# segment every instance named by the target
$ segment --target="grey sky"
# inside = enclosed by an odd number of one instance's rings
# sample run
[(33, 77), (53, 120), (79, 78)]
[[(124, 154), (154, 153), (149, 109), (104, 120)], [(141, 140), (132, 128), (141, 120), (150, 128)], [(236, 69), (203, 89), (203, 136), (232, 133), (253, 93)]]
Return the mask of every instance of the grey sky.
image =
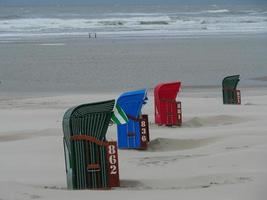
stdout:
[(259, 4), (267, 4), (267, 0), (0, 0), (0, 5), (82, 5), (103, 4), (179, 4), (184, 5), (188, 4), (190, 5), (194, 4), (198, 5), (207, 4), (213, 5), (214, 4), (223, 4), (227, 5), (232, 4), (248, 4), (252, 5)]

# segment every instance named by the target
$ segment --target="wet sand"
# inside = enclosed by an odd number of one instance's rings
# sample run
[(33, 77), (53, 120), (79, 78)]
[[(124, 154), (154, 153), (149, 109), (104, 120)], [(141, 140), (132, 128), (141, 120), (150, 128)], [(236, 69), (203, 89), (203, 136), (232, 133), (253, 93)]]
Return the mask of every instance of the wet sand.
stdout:
[(240, 87), (254, 85), (266, 85), (266, 81), (262, 81), (257, 77), (262, 77), (267, 75), (267, 61), (266, 57), (267, 47), (267, 37), (262, 35), (257, 36), (211, 37), (189, 38), (163, 39), (132, 39), (128, 40), (120, 39), (105, 39), (71, 38), (32, 40), (23, 40), (7, 43), (0, 43), (0, 91), (17, 92), (68, 92), (87, 91), (85, 92), (117, 91), (144, 88), (152, 88), (159, 82), (178, 80), (182, 81), (183, 86), (198, 87), (203, 86), (220, 86), (224, 76), (228, 75), (237, 74), (241, 75)]

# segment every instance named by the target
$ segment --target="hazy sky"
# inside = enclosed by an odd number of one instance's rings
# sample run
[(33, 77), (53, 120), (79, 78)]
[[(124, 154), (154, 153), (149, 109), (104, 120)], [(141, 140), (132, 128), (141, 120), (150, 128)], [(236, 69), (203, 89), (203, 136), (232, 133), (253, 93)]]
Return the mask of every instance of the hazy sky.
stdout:
[(194, 4), (198, 5), (207, 4), (213, 5), (214, 4), (248, 4), (252, 5), (257, 4), (267, 4), (267, 0), (0, 0), (0, 5), (49, 5), (47, 4), (54, 5), (82, 5), (103, 4), (180, 4), (184, 5), (189, 4)]

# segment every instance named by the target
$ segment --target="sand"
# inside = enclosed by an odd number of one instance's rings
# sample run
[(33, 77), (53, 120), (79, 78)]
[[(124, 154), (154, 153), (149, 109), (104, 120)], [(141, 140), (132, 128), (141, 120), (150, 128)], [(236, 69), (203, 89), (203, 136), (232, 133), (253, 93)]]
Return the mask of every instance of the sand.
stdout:
[[(85, 190), (81, 191), (70, 191), (66, 189), (66, 180), (62, 140), (63, 134), (61, 126), (63, 115), (67, 108), (81, 103), (98, 101), (116, 98), (120, 93), (72, 94), (54, 94), (26, 95), (19, 98), (7, 93), (0, 98), (0, 200), (49, 199), (112, 199), (201, 199), (265, 200), (267, 193), (267, 104), (267, 89), (263, 88), (242, 88), (242, 105), (222, 105), (221, 92), (220, 88), (192, 89), (184, 89), (178, 99), (182, 101), (183, 117), (183, 127), (170, 127), (158, 126), (154, 124), (153, 109), (153, 96), (150, 90), (148, 103), (142, 111), (149, 114), (151, 142), (147, 151), (127, 150), (119, 150), (119, 163), (121, 187), (110, 190), (100, 191)], [(111, 126), (108, 131), (107, 138), (116, 140), (116, 126)]]

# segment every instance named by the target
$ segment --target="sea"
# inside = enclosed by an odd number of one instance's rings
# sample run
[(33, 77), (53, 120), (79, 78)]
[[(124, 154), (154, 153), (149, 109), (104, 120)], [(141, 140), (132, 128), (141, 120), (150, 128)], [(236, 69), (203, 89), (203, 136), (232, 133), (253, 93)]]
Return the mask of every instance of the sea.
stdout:
[(240, 74), (240, 87), (267, 87), (267, 6), (211, 5), (200, 6), (158, 5), (62, 6), (57, 6), (0, 6), (0, 93), (9, 92), (17, 93), (32, 92), (93, 92), (124, 91), (145, 88), (152, 89), (157, 83), (164, 82), (181, 81), (183, 88), (221, 87), (221, 82), (224, 77), (229, 75)]
[(205, 6), (153, 5), (103, 5), (99, 6), (10, 6), (0, 6), (0, 40), (40, 37), (77, 36), (85, 36), (97, 34), (102, 37), (123, 38), (144, 37), (148, 38), (157, 37), (179, 37), (230, 34), (267, 34), (267, 6), (240, 6), (236, 5), (232, 6), (214, 5)]

